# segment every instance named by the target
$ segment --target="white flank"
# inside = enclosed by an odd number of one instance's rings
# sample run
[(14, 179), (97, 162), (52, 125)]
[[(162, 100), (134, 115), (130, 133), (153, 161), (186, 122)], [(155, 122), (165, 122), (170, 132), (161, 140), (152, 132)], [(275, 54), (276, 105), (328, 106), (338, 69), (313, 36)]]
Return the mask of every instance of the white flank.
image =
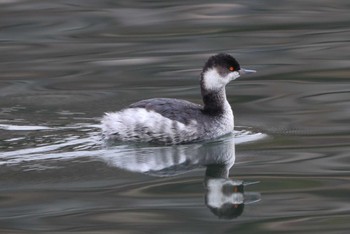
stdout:
[(153, 111), (149, 111), (143, 108), (128, 108), (130, 109), (125, 109), (118, 112), (108, 113), (102, 118), (102, 131), (106, 139), (126, 141), (159, 142), (170, 144), (174, 144), (196, 140), (197, 134), (197, 122), (193, 120), (190, 124), (186, 125), (180, 122), (172, 120), (163, 116), (160, 114)]

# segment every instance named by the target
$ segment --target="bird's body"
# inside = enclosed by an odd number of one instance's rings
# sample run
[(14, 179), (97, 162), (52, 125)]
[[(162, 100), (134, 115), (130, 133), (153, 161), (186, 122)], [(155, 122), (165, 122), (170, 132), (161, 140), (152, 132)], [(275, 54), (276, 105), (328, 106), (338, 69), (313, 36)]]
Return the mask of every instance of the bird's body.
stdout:
[(105, 139), (110, 140), (146, 142), (165, 144), (178, 144), (215, 138), (224, 135), (233, 131), (234, 125), (234, 119), (231, 107), (226, 98), (225, 85), (230, 81), (239, 77), (241, 70), (236, 60), (228, 54), (219, 54), (210, 58), (205, 65), (201, 77), (201, 91), (203, 99), (203, 105), (196, 104), (185, 100), (165, 98), (156, 98), (139, 101), (118, 112), (108, 113), (102, 118), (102, 131)]
[(138, 141), (165, 144), (173, 144), (186, 143), (194, 141), (209, 139), (214, 138), (232, 132), (233, 128), (233, 117), (232, 110), (227, 102), (227, 112), (219, 116), (215, 116), (204, 114), (202, 106), (184, 100), (163, 98), (145, 100), (132, 104), (127, 108), (118, 112), (106, 114), (103, 120), (103, 131), (109, 139), (115, 139), (125, 141)]

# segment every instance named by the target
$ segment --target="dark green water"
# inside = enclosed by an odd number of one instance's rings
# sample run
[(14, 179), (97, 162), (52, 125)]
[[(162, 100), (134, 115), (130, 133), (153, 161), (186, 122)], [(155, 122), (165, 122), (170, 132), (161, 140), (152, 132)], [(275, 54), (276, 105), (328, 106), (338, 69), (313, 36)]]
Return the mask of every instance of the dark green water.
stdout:
[[(348, 233), (350, 213), (350, 154), (350, 4), (347, 0), (295, 1), (223, 1), (217, 2), (155, 1), (0, 1), (0, 233), (266, 233)], [(243, 67), (259, 70), (256, 74), (233, 82), (227, 89), (228, 99), (233, 107), (237, 131), (232, 135), (210, 142), (170, 147), (159, 147), (121, 144), (107, 149), (99, 139), (99, 119), (106, 111), (115, 111), (135, 101), (152, 97), (175, 97), (201, 103), (198, 81), (201, 68), (208, 57), (219, 52), (226, 52), (235, 56)], [(221, 203), (232, 203), (226, 210), (214, 210)]]

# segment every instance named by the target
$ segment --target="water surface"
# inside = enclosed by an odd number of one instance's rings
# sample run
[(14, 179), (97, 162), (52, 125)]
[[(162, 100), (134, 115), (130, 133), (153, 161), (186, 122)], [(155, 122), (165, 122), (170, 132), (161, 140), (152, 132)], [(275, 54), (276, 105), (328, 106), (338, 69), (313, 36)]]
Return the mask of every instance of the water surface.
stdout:
[[(97, 1), (19, 1), (0, 1), (0, 233), (7, 233), (233, 233), (347, 233), (350, 228), (349, 183), (350, 115), (350, 43), (350, 6), (346, 0), (326, 1), (222, 1), (215, 3), (200, 1), (193, 4), (186, 1)], [(236, 132), (214, 141), (178, 146), (161, 147), (126, 144), (105, 148), (99, 137), (99, 120), (104, 112), (117, 110), (135, 101), (152, 97), (180, 98), (201, 103), (198, 81), (201, 69), (208, 56), (220, 52), (232, 53), (244, 67), (259, 70), (255, 75), (237, 80), (227, 87), (227, 94), (235, 115)], [(220, 209), (216, 208), (226, 202), (230, 205)]]

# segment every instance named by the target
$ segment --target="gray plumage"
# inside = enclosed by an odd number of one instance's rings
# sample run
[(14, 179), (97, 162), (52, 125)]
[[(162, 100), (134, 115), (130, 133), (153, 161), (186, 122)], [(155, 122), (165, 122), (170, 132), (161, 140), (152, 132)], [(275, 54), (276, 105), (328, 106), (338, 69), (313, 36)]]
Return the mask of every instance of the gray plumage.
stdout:
[(203, 101), (203, 106), (183, 100), (166, 98), (156, 98), (140, 101), (132, 104), (120, 111), (112, 113), (107, 113), (102, 120), (102, 129), (103, 135), (106, 140), (133, 141), (159, 143), (162, 144), (177, 144), (210, 139), (218, 137), (233, 131), (234, 123), (233, 113), (231, 107), (226, 98), (225, 87), (230, 81), (237, 78), (241, 75), (239, 63), (232, 56), (225, 54), (219, 54), (209, 58), (205, 65), (201, 74), (200, 84)]
[(185, 100), (166, 98), (154, 98), (140, 101), (132, 104), (127, 107), (130, 108), (144, 108), (148, 111), (152, 111), (156, 112), (169, 119), (180, 122), (186, 125), (190, 123), (191, 120), (200, 120), (199, 116), (203, 115), (202, 109), (204, 108), (200, 105)]

